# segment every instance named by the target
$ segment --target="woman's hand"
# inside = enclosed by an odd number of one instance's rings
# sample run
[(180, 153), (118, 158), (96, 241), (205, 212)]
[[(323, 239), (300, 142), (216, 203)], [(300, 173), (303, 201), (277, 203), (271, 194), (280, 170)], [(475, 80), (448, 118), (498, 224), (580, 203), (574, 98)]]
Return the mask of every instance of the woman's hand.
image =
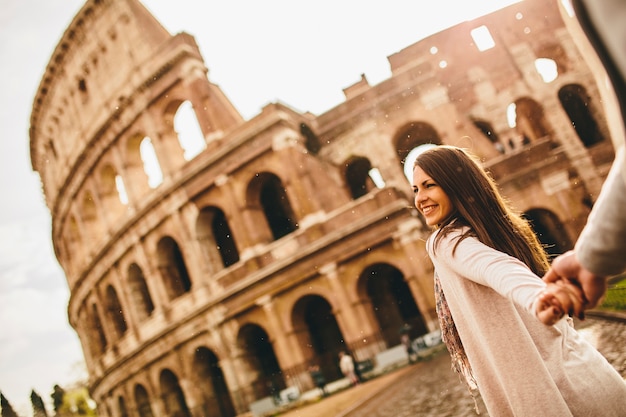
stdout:
[(581, 319), (584, 319), (584, 309), (585, 301), (581, 288), (566, 280), (560, 280), (553, 283), (548, 283), (545, 290), (539, 297), (537, 301), (535, 314), (541, 322), (547, 325), (552, 325), (559, 321), (565, 314), (572, 316), (576, 316)]
[(562, 280), (569, 281), (581, 287), (585, 297), (585, 309), (590, 309), (596, 306), (607, 291), (607, 277), (595, 274), (584, 268), (578, 259), (574, 251), (568, 251), (554, 259), (548, 272), (544, 275), (543, 279), (545, 283), (555, 282)]

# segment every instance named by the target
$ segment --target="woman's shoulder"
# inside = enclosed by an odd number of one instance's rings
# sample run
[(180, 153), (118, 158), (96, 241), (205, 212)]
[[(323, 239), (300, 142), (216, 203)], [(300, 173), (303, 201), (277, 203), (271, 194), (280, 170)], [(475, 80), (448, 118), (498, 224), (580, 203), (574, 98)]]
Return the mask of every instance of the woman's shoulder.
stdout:
[(450, 250), (462, 239), (472, 238), (471, 232), (468, 236), (469, 227), (465, 226), (461, 226), (459, 227), (445, 227), (434, 231), (428, 239), (427, 244), (430, 250), (434, 249), (439, 250)]

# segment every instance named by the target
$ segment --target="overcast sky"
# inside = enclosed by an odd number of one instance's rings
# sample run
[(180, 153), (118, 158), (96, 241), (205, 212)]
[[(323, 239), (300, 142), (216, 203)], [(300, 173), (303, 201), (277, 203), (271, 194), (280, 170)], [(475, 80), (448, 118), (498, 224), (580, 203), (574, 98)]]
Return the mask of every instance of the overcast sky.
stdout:
[[(143, 0), (145, 4), (173, 35), (184, 30), (195, 37), (209, 69), (209, 78), (220, 87), (246, 119), (252, 118), (267, 103), (280, 101), (298, 110), (320, 114), (343, 101), (342, 89), (358, 81), (363, 72), (372, 86), (389, 77), (390, 73), (386, 57), (423, 38), (461, 21), (470, 19), (514, 2), (510, 0), (443, 0), (428, 2), (421, 0), (388, 0), (382, 1), (338, 0), (299, 1), (289, 0), (176, 0)], [(83, 360), (80, 344), (67, 319), (68, 288), (64, 275), (51, 249), (49, 212), (43, 201), (38, 175), (31, 170), (28, 131), (32, 101), (48, 61), (64, 30), (84, 3), (80, 0), (0, 0), (0, 197), (0, 378), (0, 389), (22, 417), (31, 416), (30, 393), (33, 388), (48, 402), (54, 384), (64, 385), (78, 379), (77, 365)]]

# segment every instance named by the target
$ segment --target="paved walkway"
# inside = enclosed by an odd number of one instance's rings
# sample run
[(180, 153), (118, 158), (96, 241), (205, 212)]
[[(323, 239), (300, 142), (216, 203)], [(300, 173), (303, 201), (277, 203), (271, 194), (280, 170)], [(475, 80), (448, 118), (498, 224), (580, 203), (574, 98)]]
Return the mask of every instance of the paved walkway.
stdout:
[[(425, 361), (410, 365), (332, 395), (326, 398), (280, 414), (279, 417), (411, 417), (415, 416), (426, 417), (472, 417), (476, 415), (473, 402), (466, 389), (457, 376), (450, 368), (450, 360), (447, 352), (444, 348), (440, 353)], [(626, 322), (610, 322), (589, 317), (584, 322), (576, 324), (576, 328), (603, 354), (625, 379), (626, 376)], [(488, 416), (479, 398), (479, 406), (482, 417)]]
[(305, 405), (299, 408), (280, 414), (280, 417), (335, 417), (346, 416), (349, 411), (352, 410), (373, 397), (387, 387), (393, 385), (396, 381), (412, 371), (414, 366), (407, 366), (393, 372), (362, 383), (356, 386), (337, 393), (313, 403)]

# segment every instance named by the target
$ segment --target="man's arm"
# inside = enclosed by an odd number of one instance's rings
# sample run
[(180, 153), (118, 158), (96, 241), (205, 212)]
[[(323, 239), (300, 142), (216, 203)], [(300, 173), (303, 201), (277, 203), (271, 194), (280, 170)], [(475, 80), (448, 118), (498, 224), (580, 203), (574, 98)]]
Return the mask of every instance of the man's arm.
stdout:
[(543, 278), (546, 283), (553, 283), (562, 278), (567, 278), (581, 287), (586, 299), (586, 309), (595, 307), (607, 290), (607, 277), (623, 272), (626, 268), (626, 192), (625, 151), (623, 146), (618, 152), (610, 172), (602, 188), (600, 195), (589, 216), (588, 221), (581, 234), (573, 250), (555, 258), (550, 269)]

